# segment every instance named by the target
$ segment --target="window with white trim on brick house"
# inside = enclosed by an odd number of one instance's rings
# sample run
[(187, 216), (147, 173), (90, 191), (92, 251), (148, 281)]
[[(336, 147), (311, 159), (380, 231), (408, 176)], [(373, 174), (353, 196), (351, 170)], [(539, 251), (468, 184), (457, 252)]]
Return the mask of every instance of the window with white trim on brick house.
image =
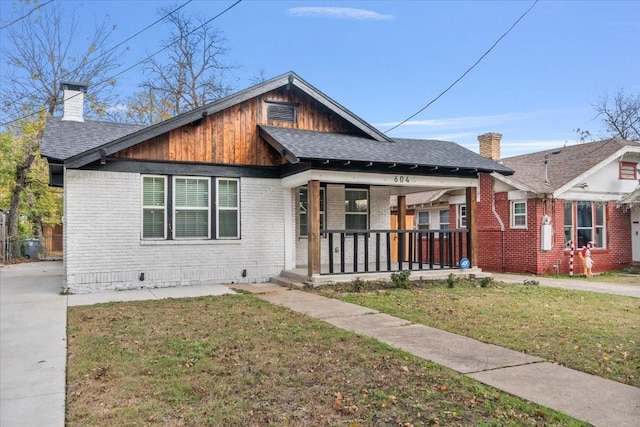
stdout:
[[(159, 175), (144, 175), (142, 179), (142, 240), (184, 240), (211, 239), (213, 235), (213, 227), (215, 223), (215, 239), (239, 239), (240, 233), (239, 178), (217, 178), (213, 180), (209, 177), (163, 176)], [(212, 181), (215, 191), (216, 198), (215, 209), (211, 206)]]
[(575, 247), (580, 248), (587, 245), (590, 241), (595, 243), (595, 247), (604, 248), (606, 244), (606, 205), (602, 203), (583, 201), (575, 201), (573, 202), (565, 202), (564, 207), (564, 229), (565, 245), (570, 241), (575, 242)]
[(511, 228), (527, 228), (527, 201), (512, 201), (510, 211), (510, 220)]
[(466, 228), (467, 224), (466, 219), (466, 205), (458, 205), (457, 208), (457, 228)]
[(415, 218), (415, 226), (417, 229), (446, 230), (450, 229), (450, 222), (449, 209), (434, 209), (430, 210), (424, 210), (416, 211)]

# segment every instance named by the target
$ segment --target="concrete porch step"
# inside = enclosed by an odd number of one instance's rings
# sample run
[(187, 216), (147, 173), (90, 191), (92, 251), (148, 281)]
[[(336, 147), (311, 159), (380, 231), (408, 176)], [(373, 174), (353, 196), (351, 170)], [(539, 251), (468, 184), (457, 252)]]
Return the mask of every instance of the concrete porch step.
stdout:
[[(300, 289), (298, 290), (304, 289), (305, 285), (302, 279), (298, 277), (289, 277), (283, 274), (286, 272), (282, 272), (281, 276), (273, 277), (271, 278), (270, 282), (278, 285), (284, 287), (291, 289)], [(306, 276), (305, 279), (306, 281)]]

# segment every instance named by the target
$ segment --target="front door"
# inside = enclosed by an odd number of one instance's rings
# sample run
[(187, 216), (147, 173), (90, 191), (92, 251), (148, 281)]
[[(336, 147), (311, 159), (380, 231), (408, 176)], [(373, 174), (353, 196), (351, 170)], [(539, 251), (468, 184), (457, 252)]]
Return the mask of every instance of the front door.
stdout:
[(640, 208), (636, 207), (633, 207), (631, 213), (631, 229), (632, 251), (632, 260), (635, 262), (640, 262)]

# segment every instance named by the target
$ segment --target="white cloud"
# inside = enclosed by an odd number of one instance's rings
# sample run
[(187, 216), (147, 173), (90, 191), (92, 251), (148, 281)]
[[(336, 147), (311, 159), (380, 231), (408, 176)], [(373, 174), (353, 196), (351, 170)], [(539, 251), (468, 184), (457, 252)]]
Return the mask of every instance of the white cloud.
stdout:
[(387, 15), (368, 10), (362, 9), (338, 7), (296, 7), (288, 9), (288, 13), (295, 16), (304, 16), (323, 17), (358, 20), (388, 20), (393, 19), (393, 15)]
[[(503, 125), (510, 122), (531, 118), (533, 114), (515, 113), (479, 116), (458, 117), (424, 120), (411, 120), (402, 124), (402, 126), (422, 127), (430, 129), (436, 128), (453, 129), (463, 129), (474, 128), (480, 126), (488, 126)], [(400, 122), (387, 122), (385, 123), (377, 123), (374, 125), (381, 128), (395, 126)]]

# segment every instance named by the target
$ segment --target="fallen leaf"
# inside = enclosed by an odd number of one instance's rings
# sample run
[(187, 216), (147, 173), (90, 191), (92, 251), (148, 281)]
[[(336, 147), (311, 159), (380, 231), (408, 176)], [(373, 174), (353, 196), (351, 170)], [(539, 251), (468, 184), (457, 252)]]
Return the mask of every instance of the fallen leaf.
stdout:
[(342, 406), (343, 396), (341, 392), (337, 392), (336, 395), (334, 402), (334, 406), (333, 404), (334, 409), (339, 410)]
[(442, 384), (439, 388), (440, 391), (443, 392), (447, 391), (448, 390), (448, 386), (446, 384)]

